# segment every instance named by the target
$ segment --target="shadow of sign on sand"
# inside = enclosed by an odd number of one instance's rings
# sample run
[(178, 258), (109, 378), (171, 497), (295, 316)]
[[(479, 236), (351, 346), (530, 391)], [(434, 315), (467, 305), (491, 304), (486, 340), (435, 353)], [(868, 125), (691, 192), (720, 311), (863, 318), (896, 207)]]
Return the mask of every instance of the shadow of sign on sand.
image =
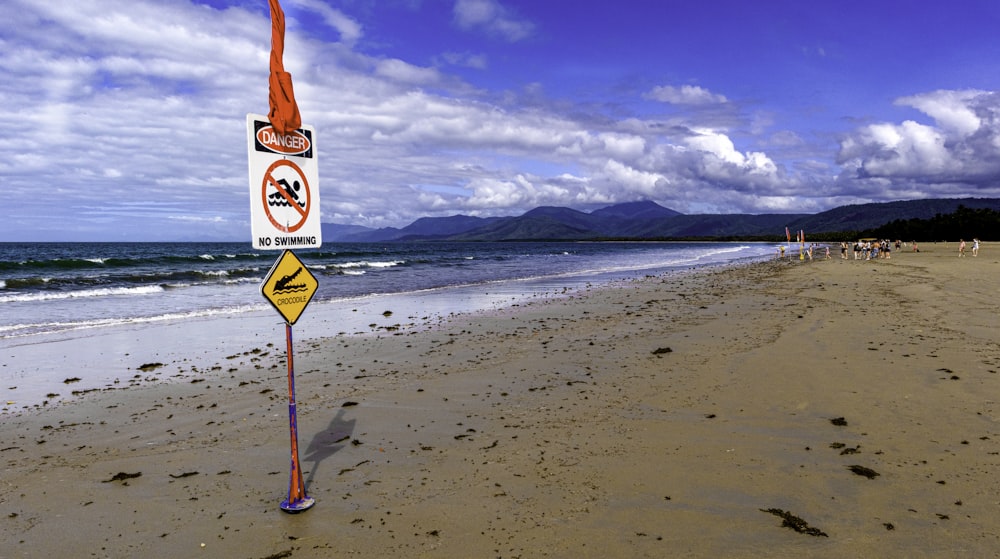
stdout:
[(312, 462), (312, 467), (308, 478), (305, 483), (307, 487), (311, 485), (320, 463), (344, 447), (351, 439), (357, 419), (345, 419), (345, 409), (341, 408), (326, 428), (315, 434), (305, 451), (303, 461)]

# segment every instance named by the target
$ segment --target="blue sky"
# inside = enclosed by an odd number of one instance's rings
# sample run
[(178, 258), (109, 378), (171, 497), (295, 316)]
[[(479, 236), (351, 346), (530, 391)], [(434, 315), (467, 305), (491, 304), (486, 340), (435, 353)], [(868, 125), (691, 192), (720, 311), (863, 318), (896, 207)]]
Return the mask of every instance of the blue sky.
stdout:
[[(587, 211), (616, 203), (647, 199), (685, 213), (812, 213), (847, 204), (936, 197), (1000, 197), (1000, 4), (994, 0), (938, 2), (867, 0), (746, 2), (479, 0), (282, 0), (288, 24), (284, 65), (291, 74), (303, 120), (316, 129), (322, 222), (401, 227), (422, 216), (515, 215), (549, 204)], [(96, 240), (251, 240), (245, 114), (266, 113), (270, 24), (266, 0), (8, 0), (0, 30), (0, 135), (1, 241)]]

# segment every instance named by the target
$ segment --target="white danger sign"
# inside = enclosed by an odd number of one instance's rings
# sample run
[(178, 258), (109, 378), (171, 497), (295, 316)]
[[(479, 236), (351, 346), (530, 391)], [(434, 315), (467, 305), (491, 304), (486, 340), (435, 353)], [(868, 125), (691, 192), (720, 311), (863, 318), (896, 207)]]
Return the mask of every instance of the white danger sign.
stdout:
[(247, 114), (252, 243), (255, 249), (276, 250), (321, 247), (318, 165), (315, 144), (315, 131), (311, 126), (305, 126), (285, 135), (278, 134), (264, 115)]

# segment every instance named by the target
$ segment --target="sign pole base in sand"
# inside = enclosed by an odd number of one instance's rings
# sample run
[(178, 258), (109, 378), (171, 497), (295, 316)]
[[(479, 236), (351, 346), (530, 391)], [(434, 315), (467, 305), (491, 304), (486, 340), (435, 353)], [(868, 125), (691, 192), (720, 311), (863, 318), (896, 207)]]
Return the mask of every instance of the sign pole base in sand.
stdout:
[(291, 448), (291, 466), (288, 498), (280, 504), (280, 508), (284, 511), (290, 513), (296, 513), (304, 511), (312, 507), (315, 503), (315, 499), (307, 496), (299, 462), (297, 434), (297, 421), (294, 385), (293, 350), (292, 339), (292, 325), (286, 322), (287, 354), (289, 393), (289, 413)]

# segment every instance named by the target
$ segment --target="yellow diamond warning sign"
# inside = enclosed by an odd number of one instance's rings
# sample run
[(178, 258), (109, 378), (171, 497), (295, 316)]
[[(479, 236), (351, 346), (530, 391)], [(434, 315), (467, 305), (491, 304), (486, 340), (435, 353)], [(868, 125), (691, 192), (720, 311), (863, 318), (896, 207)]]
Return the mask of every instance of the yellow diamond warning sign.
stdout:
[(317, 290), (318, 284), (317, 280), (291, 250), (284, 250), (260, 286), (262, 295), (269, 301), (282, 316), (288, 324), (294, 324), (306, 307)]

